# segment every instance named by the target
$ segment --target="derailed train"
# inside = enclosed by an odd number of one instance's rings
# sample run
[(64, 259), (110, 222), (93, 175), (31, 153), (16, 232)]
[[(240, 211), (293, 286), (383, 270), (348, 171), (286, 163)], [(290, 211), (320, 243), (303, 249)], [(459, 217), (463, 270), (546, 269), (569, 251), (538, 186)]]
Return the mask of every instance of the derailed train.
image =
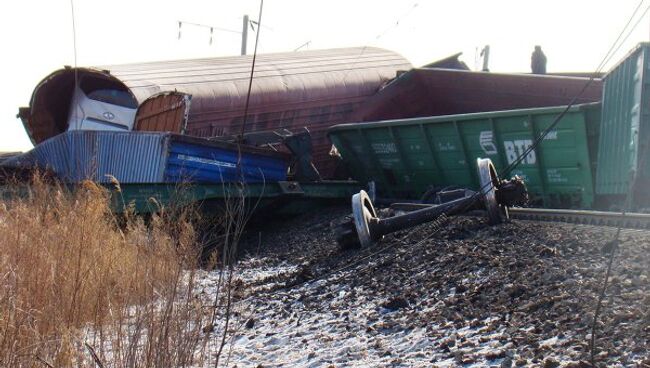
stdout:
[[(386, 101), (357, 114), (357, 121), (380, 120), (372, 122), (343, 124), (331, 128), (328, 135), (342, 156), (354, 178), (361, 181), (376, 181), (379, 196), (391, 198), (427, 199), (434, 192), (450, 186), (478, 188), (475, 165), (477, 157), (490, 158), (500, 172), (514, 162), (565, 110), (567, 106), (459, 114), (458, 106), (477, 103), (475, 95), (452, 101), (444, 107), (450, 115), (430, 114), (433, 107), (420, 111), (391, 108), (398, 105), (415, 106), (404, 101), (418, 97), (392, 93), (384, 96), (380, 93), (373, 98)], [(633, 210), (646, 211), (650, 208), (650, 196), (647, 189), (650, 182), (650, 164), (648, 147), (650, 139), (650, 43), (639, 44), (604, 76), (601, 102), (578, 104), (572, 107), (534, 150), (529, 153), (511, 173), (524, 177), (535, 205), (556, 208), (622, 209), (629, 193)], [(499, 90), (482, 103), (497, 103), (494, 97)], [(592, 87), (600, 81), (582, 81)]]
[[(602, 80), (552, 75), (501, 74), (460, 70), (458, 65), (434, 64), (402, 72), (411, 65), (398, 55), (384, 50), (367, 48), (276, 54), (261, 58), (254, 78), (250, 112), (245, 131), (310, 130), (314, 143), (314, 162), (325, 178), (353, 178), (361, 182), (376, 181), (379, 195), (394, 198), (418, 198), (449, 186), (477, 187), (473, 166), (476, 157), (490, 157), (500, 171), (524, 151), (578, 93), (577, 103), (537, 149), (529, 154), (515, 173), (525, 178), (537, 203), (544, 206), (590, 208), (617, 205), (626, 194), (632, 168), (639, 172), (634, 190), (637, 206), (644, 206), (643, 190), (646, 136), (643, 87), (647, 45), (642, 45), (606, 76), (604, 92)], [(56, 71), (36, 87), (29, 107), (20, 109), (20, 115), (33, 142), (37, 144), (69, 130), (121, 130), (170, 132), (209, 138), (239, 134), (242, 130), (244, 94), (248, 80), (250, 59), (240, 57), (141, 64), (115, 67)], [(329, 155), (331, 144), (325, 135), (327, 127), (346, 122), (330, 129), (329, 135), (348, 169), (348, 175), (336, 177), (333, 169), (337, 161)], [(117, 104), (126, 108), (124, 112), (106, 111), (107, 104)]]
[[(314, 163), (323, 178), (336, 178), (335, 168), (341, 161), (330, 156), (331, 144), (326, 136), (327, 128), (342, 123), (375, 119), (379, 111), (386, 119), (385, 108), (392, 108), (404, 117), (488, 111), (567, 104), (583, 84), (583, 79), (554, 76), (538, 76), (469, 72), (453, 57), (414, 70), (408, 61), (395, 52), (369, 47), (259, 55), (254, 72), (249, 111), (244, 127), (244, 112), (252, 57), (244, 56), (158, 62), (90, 68), (66, 68), (55, 71), (35, 87), (29, 106), (20, 109), (19, 114), (33, 143), (38, 144), (63, 132), (73, 130), (160, 131), (206, 138), (216, 138), (250, 132), (289, 130), (297, 134), (307, 128), (312, 138)], [(600, 97), (600, 84), (597, 80), (584, 94), (581, 102), (597, 101)], [(393, 108), (385, 96), (408, 94), (412, 99)]]

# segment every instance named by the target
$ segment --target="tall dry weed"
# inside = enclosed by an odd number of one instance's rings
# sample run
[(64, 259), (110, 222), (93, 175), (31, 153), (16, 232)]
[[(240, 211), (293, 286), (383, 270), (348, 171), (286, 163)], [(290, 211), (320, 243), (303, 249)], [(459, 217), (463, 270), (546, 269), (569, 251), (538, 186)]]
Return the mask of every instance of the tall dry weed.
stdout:
[(200, 329), (212, 319), (202, 309), (200, 301), (195, 298), (195, 268), (198, 257), (196, 242), (197, 236), (186, 213), (154, 215), (145, 223), (143, 218), (127, 214), (119, 220), (111, 213), (107, 191), (92, 183), (86, 183), (73, 194), (61, 186), (46, 185), (37, 179), (28, 190), (23, 191), (20, 199), (0, 201), (0, 367), (95, 367), (180, 367), (201, 364), (204, 334)]

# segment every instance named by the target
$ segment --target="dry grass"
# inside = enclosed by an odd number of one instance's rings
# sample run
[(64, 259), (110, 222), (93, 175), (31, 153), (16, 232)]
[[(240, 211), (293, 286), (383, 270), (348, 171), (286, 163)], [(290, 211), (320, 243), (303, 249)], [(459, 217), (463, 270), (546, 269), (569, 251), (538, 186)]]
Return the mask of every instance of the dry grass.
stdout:
[(186, 214), (166, 214), (154, 216), (146, 223), (139, 217), (129, 215), (119, 220), (111, 214), (106, 191), (89, 182), (73, 194), (59, 187), (47, 186), (36, 180), (28, 194), (19, 200), (0, 202), (0, 367), (178, 367), (202, 364), (205, 334), (200, 330), (213, 318), (203, 311), (199, 301), (195, 296), (195, 268), (197, 260), (196, 234)]

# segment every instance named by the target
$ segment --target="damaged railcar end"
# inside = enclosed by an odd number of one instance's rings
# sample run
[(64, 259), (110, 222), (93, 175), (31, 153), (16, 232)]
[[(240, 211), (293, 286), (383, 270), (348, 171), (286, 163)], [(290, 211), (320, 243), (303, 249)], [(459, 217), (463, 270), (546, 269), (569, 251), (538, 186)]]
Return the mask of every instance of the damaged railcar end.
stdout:
[(63, 132), (74, 130), (101, 130), (124, 131), (132, 130), (138, 106), (138, 101), (126, 85), (105, 70), (90, 68), (74, 68), (66, 67), (52, 73), (40, 82), (34, 90), (29, 107), (23, 107), (19, 109), (19, 116), (30, 138), (31, 142), (35, 145)]

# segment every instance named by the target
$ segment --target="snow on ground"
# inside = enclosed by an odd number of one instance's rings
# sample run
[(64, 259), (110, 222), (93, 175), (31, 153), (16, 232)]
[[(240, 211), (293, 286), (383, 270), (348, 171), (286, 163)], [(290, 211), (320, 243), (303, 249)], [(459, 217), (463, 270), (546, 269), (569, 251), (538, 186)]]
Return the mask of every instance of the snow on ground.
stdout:
[[(588, 367), (590, 330), (597, 293), (601, 285), (606, 256), (600, 248), (611, 234), (611, 230), (581, 226), (518, 222), (492, 227), (475, 218), (458, 218), (439, 231), (425, 226), (387, 238), (373, 249), (340, 252), (329, 232), (329, 221), (341, 216), (342, 211), (321, 214), (262, 229), (263, 245), (259, 254), (243, 256), (237, 267), (237, 277), (243, 287), (235, 308), (231, 338), (226, 354), (228, 367), (486, 367), (536, 366), (549, 367)], [(597, 359), (604, 366), (642, 366), (650, 363), (648, 352), (650, 338), (649, 233), (638, 233), (626, 237), (622, 243), (599, 325)], [(213, 292), (219, 274), (205, 272), (201, 280), (206, 296)], [(394, 243), (394, 247), (381, 254), (370, 256), (378, 247)]]

